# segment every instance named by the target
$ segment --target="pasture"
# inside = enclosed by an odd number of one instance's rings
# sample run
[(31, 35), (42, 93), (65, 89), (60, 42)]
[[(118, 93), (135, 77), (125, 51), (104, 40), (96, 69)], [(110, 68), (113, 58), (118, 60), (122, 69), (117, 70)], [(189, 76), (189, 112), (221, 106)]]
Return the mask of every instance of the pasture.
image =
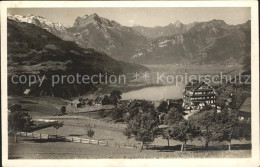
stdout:
[(32, 117), (36, 117), (46, 115), (55, 115), (55, 114), (60, 112), (60, 108), (62, 105), (66, 105), (66, 103), (67, 101), (63, 99), (55, 97), (48, 97), (50, 96), (43, 97), (45, 96), (41, 97), (23, 96), (24, 97), (16, 96), (9, 96), (8, 99), (8, 106), (12, 105), (13, 104), (21, 104), (22, 106), (22, 110), (29, 113)]
[[(246, 158), (251, 156), (251, 142), (243, 140), (239, 141), (233, 140), (232, 145), (233, 150), (227, 151), (227, 142), (213, 142), (209, 143), (209, 151), (204, 150), (205, 141), (201, 140), (188, 141), (187, 144), (194, 148), (193, 151), (180, 152), (180, 142), (172, 140), (169, 141), (170, 148), (167, 146), (168, 141), (159, 136), (153, 142), (148, 145), (144, 151), (139, 152), (139, 149), (132, 149), (109, 146), (100, 146), (88, 144), (64, 142), (44, 141), (31, 140), (19, 137), (19, 143), (14, 143), (11, 135), (9, 138), (9, 158), (14, 159), (18, 158), (35, 159), (49, 159), (62, 158), (66, 159), (71, 158), (225, 158), (229, 157), (240, 158)], [(87, 127), (90, 125), (95, 132), (92, 138), (98, 140), (104, 141), (110, 145), (115, 145), (122, 144), (140, 146), (140, 143), (133, 138), (129, 139), (123, 135), (123, 131), (126, 126), (124, 123), (116, 123), (112, 121), (110, 117), (102, 117), (97, 111), (104, 109), (107, 114), (112, 107), (105, 106), (104, 108), (95, 106), (79, 110), (83, 112), (67, 113), (66, 115), (56, 116), (60, 111), (61, 106), (67, 106), (71, 102), (66, 100), (54, 97), (25, 97), (11, 96), (7, 98), (9, 107), (14, 103), (22, 105), (22, 110), (29, 113), (33, 119), (45, 119), (58, 120), (64, 123), (63, 127), (58, 129), (58, 135), (69, 137), (89, 138), (87, 135)], [(189, 68), (179, 65), (148, 65), (151, 70), (151, 77), (146, 80), (140, 79), (134, 80), (126, 85), (121, 85), (105, 87), (98, 85), (98, 91), (90, 95), (84, 97), (91, 97), (94, 95), (102, 95), (113, 90), (124, 90), (121, 92), (126, 92), (150, 86), (159, 86), (156, 85), (154, 76), (156, 72), (167, 72), (167, 74), (182, 74), (186, 73), (193, 74), (218, 74), (221, 72), (228, 72), (234, 70), (238, 71), (242, 68), (239, 66), (210, 66), (205, 65), (190, 67)], [(55, 135), (57, 130), (52, 127), (48, 127), (34, 131), (36, 133), (41, 133)]]
[[(116, 158), (168, 158), (179, 157), (188, 158), (188, 157), (193, 158), (204, 156), (202, 157), (246, 157), (250, 156), (250, 147), (245, 150), (235, 150), (231, 152), (225, 150), (227, 145), (226, 141), (219, 143), (215, 142), (209, 143), (209, 148), (220, 149), (220, 151), (198, 151), (203, 149), (205, 142), (196, 140), (187, 142), (188, 145), (196, 145), (197, 151), (187, 151), (187, 153), (179, 153), (180, 142), (172, 140), (169, 141), (170, 147), (167, 147), (168, 142), (159, 135), (148, 147), (144, 152), (139, 153), (138, 149), (132, 149), (113, 147), (108, 147), (85, 144), (83, 147), (81, 143), (55, 142), (36, 142), (31, 140), (25, 141), (22, 138), (17, 144), (10, 141), (9, 143), (10, 157), (36, 158), (38, 153), (38, 158)], [(56, 98), (52, 101), (46, 97), (37, 98), (33, 97), (10, 97), (10, 102), (18, 102), (22, 104), (22, 108), (27, 112), (35, 119), (59, 120), (64, 123), (63, 127), (58, 129), (58, 135), (72, 137), (89, 138), (87, 135), (87, 126), (91, 126), (95, 132), (93, 139), (104, 141), (110, 145), (131, 145), (140, 146), (140, 143), (133, 138), (128, 139), (123, 134), (123, 129), (127, 126), (123, 123), (114, 123), (109, 117), (101, 118), (97, 111), (86, 112), (62, 115), (63, 116), (55, 116), (56, 112), (60, 112), (59, 108), (67, 102), (61, 99)], [(55, 135), (56, 133), (56, 129), (52, 127), (48, 127), (34, 131), (36, 133), (41, 133)], [(250, 144), (250, 141), (243, 141), (232, 141), (233, 147), (242, 147)], [(79, 147), (79, 154), (75, 153), (78, 149)], [(75, 150), (74, 154), (69, 150)], [(104, 153), (110, 153), (108, 155)], [(65, 157), (60, 157), (62, 155)]]
[[(70, 136), (84, 138), (89, 138), (86, 133), (86, 126), (90, 125), (95, 132), (93, 139), (104, 141), (110, 145), (125, 145), (123, 144), (134, 146), (132, 145), (140, 146), (140, 143), (133, 138), (127, 139), (123, 134), (123, 130), (126, 126), (125, 124), (108, 122), (101, 119), (97, 119), (89, 118), (84, 116), (66, 115), (67, 116), (62, 116), (58, 118), (56, 117), (59, 121), (64, 122), (64, 126), (58, 130), (58, 135), (66, 136)], [(163, 147), (167, 146), (167, 140), (163, 139), (162, 136), (158, 136), (148, 147), (152, 148), (155, 147)], [(199, 148), (203, 148), (205, 143), (202, 138), (202, 140), (196, 140), (187, 142), (188, 145), (195, 145)], [(237, 140), (233, 140), (232, 143), (235, 146), (242, 147), (248, 145), (250, 145), (250, 141), (243, 140), (239, 141)], [(213, 142), (208, 145), (211, 147), (222, 149), (229, 143), (225, 142)], [(55, 130), (52, 126), (47, 128), (35, 131), (37, 133), (45, 133), (55, 135)], [(169, 141), (170, 146), (176, 146), (181, 144), (180, 142), (172, 140)], [(55, 119), (55, 117), (46, 117), (46, 119)]]
[(8, 155), (9, 159), (85, 159), (92, 158), (96, 159), (113, 158), (126, 158), (131, 159), (154, 158), (248, 158), (252, 155), (250, 150), (237, 150), (225, 151), (221, 150), (209, 151), (190, 151), (182, 152), (175, 150), (158, 150), (148, 149), (141, 152), (137, 149), (132, 149), (115, 147), (105, 146), (98, 146), (94, 145), (77, 143), (59, 142), (42, 142), (30, 140), (24, 140), (20, 138), (18, 143), (9, 142), (9, 148)]

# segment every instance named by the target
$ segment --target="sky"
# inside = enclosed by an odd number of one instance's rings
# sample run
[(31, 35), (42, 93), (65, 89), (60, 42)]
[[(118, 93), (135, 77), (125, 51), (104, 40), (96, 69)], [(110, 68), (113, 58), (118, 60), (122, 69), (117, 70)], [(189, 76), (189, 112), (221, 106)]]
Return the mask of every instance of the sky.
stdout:
[(191, 23), (196, 21), (199, 22), (208, 21), (214, 19), (224, 20), (228, 24), (235, 25), (244, 23), (251, 18), (250, 8), (228, 7), (191, 7), (176, 8), (172, 7), (166, 8), (161, 8), (156, 8), (46, 8), (9, 8), (7, 12), (11, 14), (22, 15), (32, 14), (34, 15), (41, 16), (51, 21), (55, 22), (59, 22), (66, 26), (72, 26), (76, 18), (79, 16), (89, 15), (95, 13), (102, 17), (119, 22), (122, 25), (127, 26), (140, 25), (148, 27), (160, 26), (164, 26), (174, 22), (178, 20), (185, 24)]

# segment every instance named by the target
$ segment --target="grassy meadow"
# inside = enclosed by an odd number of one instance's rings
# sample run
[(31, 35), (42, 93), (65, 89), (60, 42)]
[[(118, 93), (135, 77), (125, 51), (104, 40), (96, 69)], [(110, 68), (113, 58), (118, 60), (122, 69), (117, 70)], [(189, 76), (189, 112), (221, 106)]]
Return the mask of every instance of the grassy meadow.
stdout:
[[(192, 146), (196, 145), (195, 151), (180, 152), (180, 142), (172, 140), (169, 141), (170, 147), (167, 147), (168, 142), (159, 135), (145, 150), (140, 153), (138, 149), (120, 148), (115, 146), (115, 144), (137, 146), (141, 144), (133, 138), (128, 139), (123, 135), (123, 131), (126, 126), (124, 123), (116, 123), (112, 121), (110, 117), (101, 117), (98, 110), (105, 109), (107, 113), (111, 108), (104, 106), (104, 108), (97, 107), (97, 110), (93, 109), (83, 112), (67, 113), (66, 115), (56, 116), (60, 111), (61, 106), (70, 105), (70, 101), (54, 97), (48, 97), (10, 96), (8, 99), (8, 105), (17, 104), (22, 104), (22, 110), (29, 113), (33, 119), (56, 119), (64, 123), (63, 127), (58, 129), (58, 135), (63, 136), (70, 136), (84, 138), (88, 138), (86, 126), (91, 126), (95, 132), (93, 139), (101, 140), (107, 142), (109, 146), (100, 146), (88, 144), (64, 142), (39, 141), (21, 137), (18, 138), (19, 142), (15, 144), (12, 136), (9, 136), (9, 159), (23, 158), (30, 159), (49, 159), (62, 158), (66, 159), (71, 158), (228, 158), (246, 158), (251, 156), (251, 141), (232, 141), (232, 146), (233, 150), (227, 151), (227, 143), (223, 142), (219, 143), (215, 142), (209, 143), (210, 151), (203, 150), (205, 142), (201, 140), (190, 141), (186, 143)], [(151, 76), (158, 72), (166, 72), (170, 74), (197, 73), (195, 74), (217, 74), (234, 70), (239, 71), (241, 66), (230, 66), (228, 67), (219, 65), (211, 66), (204, 65), (191, 67), (176, 65), (148, 65), (151, 70)], [(145, 81), (141, 79), (135, 80), (127, 85), (120, 85), (105, 87), (98, 85), (98, 92), (81, 97), (93, 97), (110, 93), (113, 90), (118, 90), (125, 92), (156, 85), (152, 76), (151, 78)], [(34, 132), (55, 135), (56, 131), (54, 127), (49, 127), (38, 130)], [(133, 84), (138, 82), (141, 84)]]
[[(122, 148), (109, 146), (99, 146), (87, 144), (76, 143), (66, 142), (41, 142), (28, 139), (27, 140), (19, 138), (19, 143), (9, 143), (9, 159), (89, 159), (87, 158), (96, 159), (114, 158), (118, 159), (125, 158), (131, 159), (154, 158), (249, 158), (251, 155), (251, 150), (233, 150), (229, 151), (225, 150), (205, 151), (191, 151), (181, 152), (177, 150), (160, 150), (146, 149), (141, 152), (137, 149)], [(10, 137), (9, 140), (13, 140)]]

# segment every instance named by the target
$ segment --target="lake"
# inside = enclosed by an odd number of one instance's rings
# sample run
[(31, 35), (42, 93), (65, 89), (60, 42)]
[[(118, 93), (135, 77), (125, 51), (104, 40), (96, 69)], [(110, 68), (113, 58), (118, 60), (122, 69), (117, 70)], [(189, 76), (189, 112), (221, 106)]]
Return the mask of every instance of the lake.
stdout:
[(183, 97), (182, 91), (183, 92), (184, 85), (172, 85), (170, 86), (163, 86), (149, 87), (138, 90), (130, 91), (122, 94), (122, 99), (125, 100), (144, 99), (144, 100), (157, 101), (169, 99), (178, 99)]

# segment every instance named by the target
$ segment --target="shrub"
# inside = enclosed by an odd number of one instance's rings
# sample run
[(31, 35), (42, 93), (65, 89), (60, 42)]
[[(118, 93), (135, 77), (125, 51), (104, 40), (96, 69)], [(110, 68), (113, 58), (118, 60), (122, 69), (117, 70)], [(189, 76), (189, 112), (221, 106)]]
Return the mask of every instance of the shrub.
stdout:
[(106, 105), (110, 104), (110, 100), (108, 96), (106, 95), (105, 95), (102, 101), (102, 105)]
[(91, 139), (94, 135), (95, 131), (91, 128), (90, 127), (87, 131), (87, 137), (88, 135)]
[(113, 110), (112, 108), (111, 115), (112, 119), (118, 121), (121, 119), (123, 119), (123, 111), (122, 110), (118, 108), (114, 108)]
[(105, 117), (105, 113), (104, 110), (100, 110), (99, 109), (98, 114), (101, 118), (104, 118)]
[(66, 107), (64, 106), (63, 105), (60, 109), (61, 113), (64, 114), (66, 113)]

